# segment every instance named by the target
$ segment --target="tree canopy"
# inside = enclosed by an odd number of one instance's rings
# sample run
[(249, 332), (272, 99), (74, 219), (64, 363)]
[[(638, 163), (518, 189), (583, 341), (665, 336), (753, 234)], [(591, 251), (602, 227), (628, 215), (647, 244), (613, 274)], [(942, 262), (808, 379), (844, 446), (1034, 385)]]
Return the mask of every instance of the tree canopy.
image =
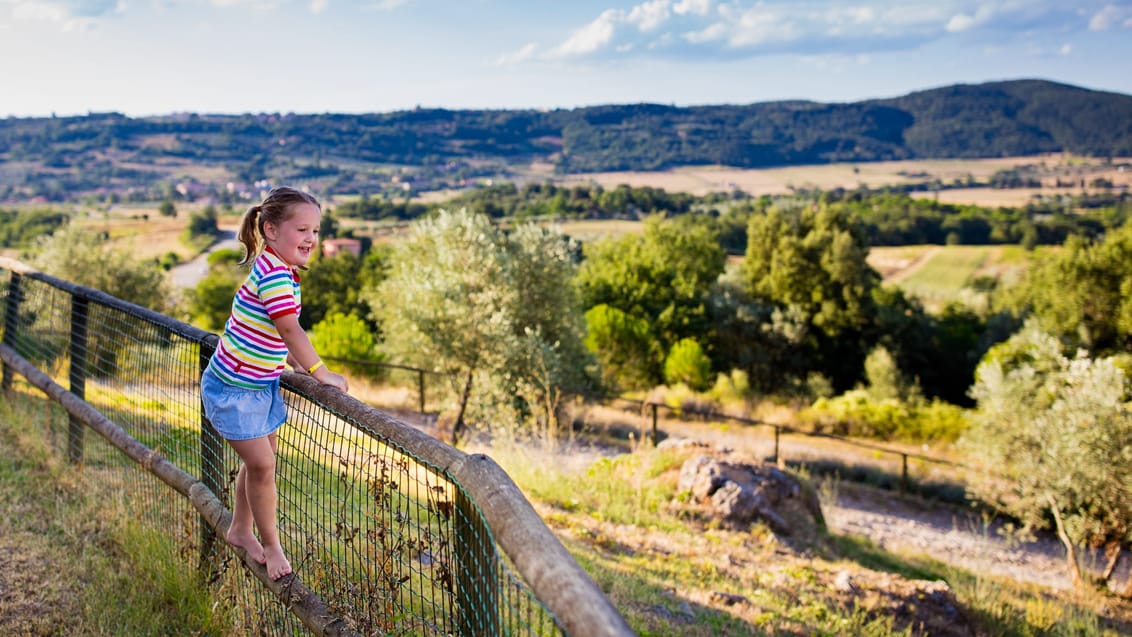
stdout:
[(509, 426), (522, 421), (544, 431), (557, 428), (561, 401), (567, 394), (584, 390), (582, 377), (588, 366), (583, 345), (582, 313), (568, 283), (575, 274), (569, 241), (554, 230), (536, 227), (518, 228), (509, 235), (493, 225), (488, 217), (463, 210), (445, 211), (413, 223), (407, 238), (394, 246), (387, 278), (362, 292), (362, 298), (369, 303), (385, 334), (383, 349), (399, 362), (433, 370), (452, 379), (460, 399), (452, 436), (458, 440), (467, 415), (488, 426)]

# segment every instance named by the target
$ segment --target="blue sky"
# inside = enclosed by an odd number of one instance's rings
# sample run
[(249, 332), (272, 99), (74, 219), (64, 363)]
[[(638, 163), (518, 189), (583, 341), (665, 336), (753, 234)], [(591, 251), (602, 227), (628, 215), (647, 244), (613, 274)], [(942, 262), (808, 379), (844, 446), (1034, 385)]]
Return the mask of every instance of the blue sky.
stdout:
[(829, 0), (646, 0), (634, 2), (579, 0), (0, 0), (0, 117), (118, 111), (133, 116), (186, 112), (230, 113), (265, 112), (383, 112), (420, 106), (454, 108), (568, 108), (598, 104), (648, 102), (681, 105), (760, 102), (783, 99), (847, 102), (954, 84), (1023, 78), (1039, 78), (1132, 95), (1132, 2), (1081, 0), (863, 0), (848, 2)]

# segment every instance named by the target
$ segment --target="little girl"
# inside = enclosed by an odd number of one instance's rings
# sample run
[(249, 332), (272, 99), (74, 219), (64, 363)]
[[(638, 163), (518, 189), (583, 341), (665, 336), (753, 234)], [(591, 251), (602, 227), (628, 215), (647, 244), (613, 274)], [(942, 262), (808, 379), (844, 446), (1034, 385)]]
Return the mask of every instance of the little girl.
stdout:
[(285, 364), (345, 392), (349, 389), (343, 376), (326, 369), (298, 321), (301, 303), (298, 269), (306, 267), (317, 244), (322, 208), (312, 195), (292, 188), (279, 186), (271, 191), (260, 205), (252, 206), (243, 217), (238, 238), (247, 251), (241, 265), (254, 260), (249, 276), (235, 294), (230, 317), (200, 384), (206, 417), (243, 460), (237, 476), (232, 519), (226, 538), (230, 544), (244, 548), (251, 558), (264, 565), (273, 581), (293, 571), (280, 545), (276, 521), (277, 495), (275, 480), (276, 431), (286, 419), (286, 411), (278, 383)]

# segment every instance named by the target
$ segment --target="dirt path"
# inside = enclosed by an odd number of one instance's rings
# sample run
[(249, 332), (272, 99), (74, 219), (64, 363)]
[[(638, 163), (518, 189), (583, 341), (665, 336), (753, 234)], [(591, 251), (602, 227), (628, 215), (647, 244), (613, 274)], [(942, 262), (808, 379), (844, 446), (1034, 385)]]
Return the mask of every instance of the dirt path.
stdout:
[(940, 561), (978, 573), (994, 576), (1001, 576), (1058, 590), (1071, 589), (1063, 548), (1055, 539), (1044, 535), (1031, 541), (1022, 542), (1011, 538), (1001, 523), (985, 520), (972, 512), (940, 505), (929, 507), (914, 501), (863, 490), (848, 490), (839, 494), (833, 507), (825, 505), (824, 515), (831, 531), (840, 534), (863, 536), (889, 552), (929, 556)]
[(208, 273), (208, 258), (211, 253), (217, 250), (235, 248), (240, 245), (236, 238), (236, 232), (229, 230), (222, 230), (220, 238), (207, 250), (192, 260), (174, 267), (169, 270), (169, 278), (175, 288), (179, 289), (193, 287)]

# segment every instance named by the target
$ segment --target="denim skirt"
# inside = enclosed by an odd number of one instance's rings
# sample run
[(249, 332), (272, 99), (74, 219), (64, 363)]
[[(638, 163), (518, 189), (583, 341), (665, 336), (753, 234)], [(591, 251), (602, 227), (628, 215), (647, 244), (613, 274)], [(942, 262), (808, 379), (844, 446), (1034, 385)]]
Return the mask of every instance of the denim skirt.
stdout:
[(206, 368), (201, 379), (201, 394), (206, 417), (221, 436), (228, 440), (247, 440), (266, 436), (277, 430), (286, 421), (286, 407), (281, 394), (279, 378), (275, 379), (271, 386), (260, 390), (251, 390), (231, 385), (219, 378), (210, 368)]

